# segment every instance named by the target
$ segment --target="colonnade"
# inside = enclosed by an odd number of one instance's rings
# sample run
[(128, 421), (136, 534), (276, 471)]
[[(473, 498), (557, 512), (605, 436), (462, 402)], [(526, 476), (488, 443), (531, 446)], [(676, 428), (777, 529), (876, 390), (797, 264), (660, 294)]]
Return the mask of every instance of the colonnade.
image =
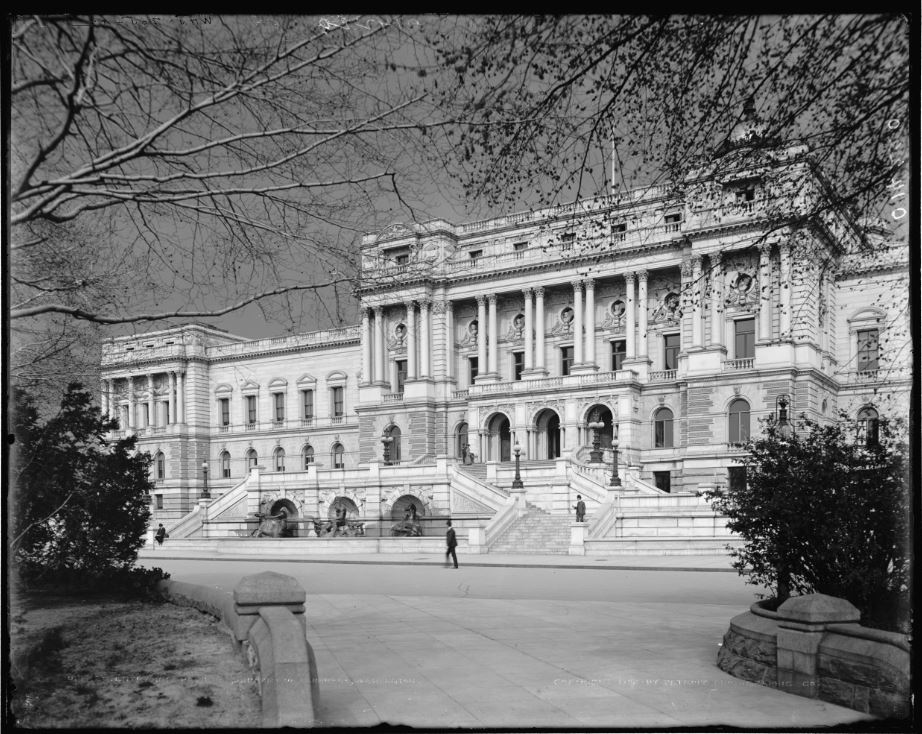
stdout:
[[(120, 404), (115, 399), (115, 384), (118, 379), (125, 379), (127, 383), (127, 425), (121, 428), (131, 430), (139, 428), (185, 423), (186, 374), (183, 370), (167, 372), (169, 379), (169, 389), (165, 400), (156, 400), (154, 389), (154, 375), (159, 373), (148, 373), (144, 375), (134, 375), (123, 378), (102, 379), (100, 391), (102, 412), (106, 417), (122, 419), (119, 413)], [(147, 422), (142, 426), (137, 413), (140, 405), (147, 405)], [(136, 391), (146, 388), (147, 398), (141, 401), (135, 400)], [(158, 402), (162, 407), (162, 419), (157, 413)]]
[[(683, 320), (690, 333), (682, 342), (694, 348), (724, 347), (724, 280), (722, 252), (705, 256), (695, 255), (680, 264)], [(407, 380), (432, 377), (432, 313), (444, 314), (444, 361), (447, 377), (452, 377), (454, 358), (453, 302), (449, 300), (432, 301), (426, 298), (404, 301), (406, 333)], [(645, 359), (651, 354), (648, 333), (648, 270), (639, 270), (615, 276), (624, 279), (625, 292), (623, 322), (615, 332), (624, 334), (626, 360)], [(572, 306), (573, 368), (598, 369), (596, 329), (596, 279), (586, 277), (572, 280)], [(529, 286), (521, 290), (523, 301), (524, 377), (547, 375), (545, 340), (547, 325), (545, 302), (547, 286)], [(478, 360), (478, 376), (484, 379), (499, 379), (499, 369), (497, 293), (473, 295), (477, 306), (476, 352)], [(388, 384), (384, 306), (376, 306), (362, 311), (362, 371), (364, 383)], [(759, 247), (758, 341), (766, 342), (772, 339), (772, 304), (770, 243)], [(790, 244), (779, 246), (781, 289), (778, 299), (781, 339), (791, 334), (792, 293)], [(709, 334), (705, 333), (707, 310), (711, 313)]]

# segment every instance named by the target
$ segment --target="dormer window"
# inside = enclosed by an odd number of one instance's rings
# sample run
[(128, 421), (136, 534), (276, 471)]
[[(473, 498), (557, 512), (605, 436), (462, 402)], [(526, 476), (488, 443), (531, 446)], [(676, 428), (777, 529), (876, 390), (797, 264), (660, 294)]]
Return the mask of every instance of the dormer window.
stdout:
[(410, 246), (402, 246), (398, 247), (387, 249), (384, 254), (386, 258), (398, 265), (404, 265), (408, 264), (410, 255)]

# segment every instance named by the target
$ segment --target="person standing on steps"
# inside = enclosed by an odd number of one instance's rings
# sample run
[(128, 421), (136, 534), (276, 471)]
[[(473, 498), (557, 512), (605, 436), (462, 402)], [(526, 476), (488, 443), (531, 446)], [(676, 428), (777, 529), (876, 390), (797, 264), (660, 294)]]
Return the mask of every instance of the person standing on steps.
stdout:
[[(158, 546), (162, 546), (164, 540), (168, 535), (162, 523), (158, 525), (158, 528), (155, 534), (155, 539)], [(153, 547), (156, 548), (156, 546)]]
[(446, 549), (445, 563), (446, 567), (449, 567), (449, 555), (452, 559), (454, 564), (454, 568), (458, 569), (458, 563), (456, 553), (457, 542), (455, 530), (452, 526), (451, 519), (446, 522), (448, 529), (446, 533), (447, 551)]
[(585, 512), (585, 504), (581, 497), (581, 495), (577, 495), (577, 504), (573, 507), (576, 511), (576, 522), (584, 522)]

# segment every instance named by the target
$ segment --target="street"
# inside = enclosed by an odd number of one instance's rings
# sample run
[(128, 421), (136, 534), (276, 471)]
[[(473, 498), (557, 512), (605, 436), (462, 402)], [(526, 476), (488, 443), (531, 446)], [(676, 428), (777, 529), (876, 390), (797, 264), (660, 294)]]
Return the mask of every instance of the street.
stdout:
[(269, 569), (297, 578), (307, 591), (308, 638), (316, 654), (320, 691), (319, 716), (323, 726), (374, 726), (381, 723), (422, 727), (466, 727), (661, 728), (719, 726), (747, 728), (826, 726), (870, 720), (859, 712), (734, 678), (716, 667), (716, 654), (732, 617), (748, 609), (756, 591), (733, 572), (553, 568), (463, 567), (455, 571), (434, 563), (314, 562), (179, 560), (146, 556), (144, 565), (162, 567), (176, 579), (231, 590), (240, 577)]

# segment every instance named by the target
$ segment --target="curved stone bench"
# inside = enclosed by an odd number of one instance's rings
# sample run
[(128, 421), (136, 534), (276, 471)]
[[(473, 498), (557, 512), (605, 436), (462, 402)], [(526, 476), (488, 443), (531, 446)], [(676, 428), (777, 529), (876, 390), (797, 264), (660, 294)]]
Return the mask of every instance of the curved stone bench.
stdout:
[(910, 645), (906, 635), (863, 627), (858, 622), (861, 614), (849, 601), (819, 594), (789, 598), (775, 613), (754, 604), (749, 611), (733, 618), (718, 654), (717, 664), (723, 670), (737, 677), (805, 697), (817, 698), (887, 719), (906, 719), (910, 714)]
[(319, 686), (314, 653), (307, 639), (305, 609), (306, 592), (294, 578), (270, 571), (243, 577), (231, 593), (212, 587), (171, 580), (160, 581), (159, 588), (164, 597), (172, 603), (191, 606), (216, 617), (222, 621), (256, 673), (262, 704), (262, 722), (264, 727), (310, 727), (316, 725), (319, 702)]

